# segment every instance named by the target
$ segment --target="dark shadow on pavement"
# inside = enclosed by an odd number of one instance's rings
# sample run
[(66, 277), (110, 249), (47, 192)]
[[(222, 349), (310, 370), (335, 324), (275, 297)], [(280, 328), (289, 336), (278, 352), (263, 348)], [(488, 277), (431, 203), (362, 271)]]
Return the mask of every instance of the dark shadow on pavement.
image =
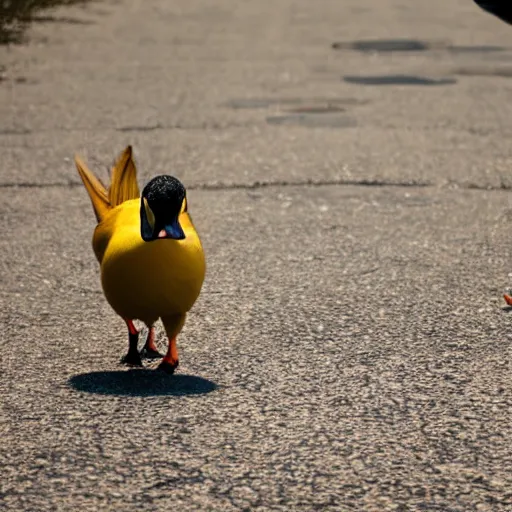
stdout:
[(321, 127), (328, 128), (352, 128), (358, 125), (357, 124), (356, 120), (352, 118), (336, 115), (314, 114), (290, 114), (292, 115), (270, 116), (266, 118), (266, 122), (271, 125), (296, 125), (313, 128)]
[(457, 81), (451, 78), (435, 79), (411, 75), (376, 75), (374, 76), (344, 76), (343, 78), (345, 82), (363, 85), (396, 85), (429, 86), (448, 85), (455, 84)]
[[(332, 49), (346, 49), (364, 52), (416, 52), (429, 50), (434, 45), (430, 42), (412, 39), (381, 39), (377, 40), (358, 40), (350, 42), (336, 42), (332, 43)], [(435, 43), (433, 44), (439, 46), (440, 43)]]
[(169, 375), (157, 370), (137, 369), (113, 371), (93, 372), (73, 376), (68, 380), (69, 385), (76, 390), (91, 393), (107, 395), (136, 396), (174, 396), (197, 395), (209, 393), (215, 390), (218, 386), (210, 380), (197, 376), (181, 374)]
[(408, 52), (419, 52), (433, 50), (437, 51), (444, 50), (453, 53), (486, 53), (507, 51), (509, 48), (493, 45), (473, 45), (459, 46), (450, 44), (448, 41), (436, 40), (431, 41), (410, 39), (380, 39), (376, 40), (337, 41), (331, 44), (332, 48), (336, 50), (350, 50), (365, 53), (385, 53)]
[(221, 106), (234, 109), (266, 109), (274, 106), (281, 107), (290, 107), (292, 110), (318, 108), (324, 111), (328, 108), (334, 110), (341, 109), (346, 106), (354, 106), (367, 104), (369, 100), (365, 100), (349, 97), (305, 97), (303, 98), (242, 98), (234, 99), (222, 104)]

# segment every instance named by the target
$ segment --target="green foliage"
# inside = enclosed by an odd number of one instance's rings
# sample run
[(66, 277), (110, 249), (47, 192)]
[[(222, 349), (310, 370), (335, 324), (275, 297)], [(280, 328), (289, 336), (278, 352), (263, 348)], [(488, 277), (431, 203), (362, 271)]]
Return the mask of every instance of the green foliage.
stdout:
[(85, 0), (0, 0), (0, 44), (16, 43), (22, 40), (23, 31), (27, 23), (31, 21), (37, 15), (38, 11), (62, 5), (68, 5), (81, 3)]

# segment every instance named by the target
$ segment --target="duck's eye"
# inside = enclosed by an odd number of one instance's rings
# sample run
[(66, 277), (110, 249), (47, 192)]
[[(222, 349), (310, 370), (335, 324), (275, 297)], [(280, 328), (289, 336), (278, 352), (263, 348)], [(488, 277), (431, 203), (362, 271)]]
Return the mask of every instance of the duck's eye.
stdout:
[(154, 229), (155, 223), (155, 216), (151, 208), (148, 203), (147, 199), (143, 197), (143, 202), (146, 215), (148, 221), (151, 228), (152, 229)]

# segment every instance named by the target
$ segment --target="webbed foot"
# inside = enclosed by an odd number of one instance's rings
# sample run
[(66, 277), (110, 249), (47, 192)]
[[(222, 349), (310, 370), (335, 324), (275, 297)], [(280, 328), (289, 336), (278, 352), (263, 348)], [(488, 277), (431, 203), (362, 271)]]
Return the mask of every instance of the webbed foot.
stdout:
[(142, 367), (143, 366), (142, 361), (140, 355), (137, 351), (133, 352), (134, 351), (129, 351), (122, 359), (121, 357), (120, 363), (123, 364), (130, 366)]
[(160, 364), (158, 367), (158, 370), (163, 372), (169, 375), (172, 375), (175, 371), (176, 369), (179, 365), (179, 361), (174, 362), (176, 363), (171, 363), (167, 361), (164, 359)]
[(143, 366), (141, 358), (137, 348), (138, 344), (138, 340), (139, 334), (132, 321), (128, 320), (126, 321), (129, 331), (129, 349), (127, 354), (121, 359), (120, 363), (125, 365), (141, 367)]

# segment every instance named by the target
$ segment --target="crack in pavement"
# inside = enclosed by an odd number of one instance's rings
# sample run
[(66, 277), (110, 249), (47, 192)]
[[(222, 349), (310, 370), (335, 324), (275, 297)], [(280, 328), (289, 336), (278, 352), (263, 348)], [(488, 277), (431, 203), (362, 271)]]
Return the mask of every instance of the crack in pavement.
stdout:
[[(314, 187), (337, 186), (382, 187), (405, 188), (431, 188), (435, 186), (432, 182), (415, 180), (405, 181), (390, 181), (374, 179), (305, 179), (307, 180), (288, 181), (284, 180), (266, 181), (257, 181), (249, 183), (231, 183), (219, 182), (192, 184), (188, 185), (186, 189), (193, 190), (215, 191), (219, 190), (250, 190), (268, 188), (291, 187)], [(67, 182), (50, 182), (46, 183), (24, 182), (8, 182), (0, 183), (0, 189), (19, 188), (33, 188), (37, 189), (58, 188), (75, 188), (83, 186), (81, 182), (71, 181)], [(441, 188), (468, 190), (497, 191), (512, 190), (512, 184), (501, 183), (497, 186), (491, 185), (483, 185), (472, 183), (457, 183), (451, 182), (446, 186)]]
[[(264, 188), (293, 187), (298, 187), (347, 186), (378, 187), (401, 187), (424, 188), (433, 186), (430, 182), (416, 181), (395, 182), (391, 181), (367, 179), (358, 180), (344, 179), (306, 179), (308, 180), (288, 181), (283, 180), (269, 181), (257, 181), (250, 183), (226, 183), (218, 182), (198, 184), (192, 184), (186, 187), (190, 190), (204, 190), (208, 191), (223, 190), (248, 190)], [(52, 188), (74, 188), (83, 186), (81, 182), (70, 181), (68, 182), (54, 182), (44, 183), (22, 182), (12, 182), (0, 183), (0, 188), (37, 188), (41, 189)]]

